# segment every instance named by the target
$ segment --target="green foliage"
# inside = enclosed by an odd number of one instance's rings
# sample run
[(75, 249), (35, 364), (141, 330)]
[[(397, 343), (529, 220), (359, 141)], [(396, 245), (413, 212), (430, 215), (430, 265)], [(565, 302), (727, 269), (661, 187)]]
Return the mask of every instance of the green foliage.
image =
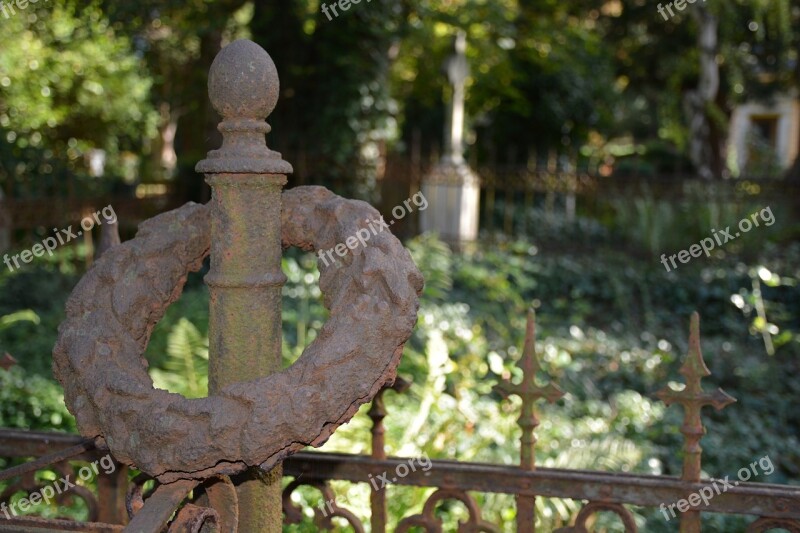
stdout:
[(142, 138), (153, 135), (156, 117), (148, 100), (151, 81), (142, 71), (141, 61), (132, 50), (131, 43), (114, 32), (96, 4), (69, 2), (34, 5), (3, 22), (5, 42), (0, 51), (0, 136), (5, 140), (0, 145), (0, 179), (23, 183), (29, 173), (38, 177), (35, 187), (53, 194), (64, 191), (67, 175), (78, 175), (84, 191), (107, 192), (97, 180), (90, 180), (83, 159), (92, 149), (104, 149), (108, 155), (107, 168), (111, 174), (120, 177), (127, 173), (123, 150), (139, 150)]
[(287, 364), (299, 357), (305, 347), (315, 339), (324, 321), (327, 317), (327, 310), (323, 307), (319, 285), (319, 273), (316, 267), (316, 259), (313, 255), (300, 253), (295, 249), (284, 256), (282, 267), (287, 278), (287, 282), (283, 289), (283, 320), (284, 364)]
[(60, 387), (52, 381), (37, 375), (30, 374), (18, 365), (7, 371), (0, 369), (0, 427), (14, 428), (34, 430), (54, 430), (70, 432), (76, 432), (75, 421), (64, 406), (63, 393)]
[(446, 295), (452, 288), (453, 281), (451, 277), (452, 263), (452, 253), (447, 245), (433, 235), (427, 234), (409, 242), (407, 246), (418, 267), (425, 275), (424, 298), (436, 301), (442, 301)]
[(70, 274), (64, 274), (54, 265), (39, 263), (13, 273), (4, 272), (0, 274), (0, 313), (4, 326), (0, 328), (0, 353), (5, 350), (18, 360), (20, 365), (31, 373), (47, 377), (51, 376), (51, 354), (57, 335), (57, 328), (64, 318), (64, 304), (69, 293), (78, 279)]

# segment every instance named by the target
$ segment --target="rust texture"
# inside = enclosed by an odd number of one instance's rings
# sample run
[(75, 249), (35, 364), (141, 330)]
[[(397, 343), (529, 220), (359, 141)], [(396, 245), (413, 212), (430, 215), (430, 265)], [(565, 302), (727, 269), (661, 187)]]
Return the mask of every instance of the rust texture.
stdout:
[(204, 494), (197, 499), (197, 504), (202, 507), (207, 507), (215, 510), (218, 514), (217, 526), (220, 533), (237, 533), (239, 521), (239, 507), (236, 489), (230, 479), (225, 476), (208, 479), (203, 485)]
[(209, 531), (218, 531), (218, 513), (212, 509), (199, 507), (192, 504), (186, 504), (178, 513), (174, 520), (170, 525), (168, 533), (199, 533)]
[[(280, 371), (282, 342), (281, 289), (286, 280), (281, 270), (281, 191), (292, 168), (276, 153), (267, 148), (264, 136), (270, 129), (265, 120), (277, 104), (279, 89), (278, 71), (268, 53), (251, 41), (239, 40), (224, 48), (216, 57), (210, 71), (208, 84), (210, 101), (223, 118), (219, 128), (223, 136), (223, 147), (209, 153), (208, 158), (197, 165), (197, 171), (206, 173), (206, 181), (212, 187), (211, 214), (211, 271), (205, 278), (210, 292), (209, 319), (209, 394), (217, 394), (226, 386), (268, 376)], [(241, 513), (238, 519), (240, 528), (254, 533), (271, 531), (281, 523), (281, 464), (275, 464), (266, 476), (254, 467), (234, 479)]]
[[(95, 449), (93, 442), (72, 435), (4, 429), (0, 433), (0, 457), (21, 458), (36, 457), (36, 459), (0, 472), (0, 481), (12, 480), (4, 491), (0, 492), (0, 502), (7, 501), (10, 496), (19, 491), (30, 493), (43, 489), (47, 482), (36, 473), (41, 470), (48, 470), (62, 477), (70, 475), (74, 481), (77, 477), (77, 470), (82, 464), (100, 460), (105, 454)], [(113, 476), (97, 476), (98, 487), (97, 496), (83, 486), (78, 486), (73, 492), (58, 494), (55, 499), (60, 503), (68, 503), (72, 497), (83, 500), (89, 512), (89, 520), (110, 524), (120, 524), (125, 522), (125, 486), (127, 482), (127, 471), (122, 465), (116, 464)], [(4, 517), (0, 513), (0, 524)]]
[(197, 484), (196, 480), (181, 480), (171, 484), (158, 486), (151, 497), (147, 499), (143, 507), (133, 518), (124, 531), (128, 533), (156, 533), (162, 531), (168, 524), (176, 509)]
[(14, 477), (36, 472), (38, 470), (45, 468), (49, 465), (58, 463), (73, 458), (96, 448), (92, 440), (84, 440), (78, 444), (43, 456), (31, 461), (15, 467), (10, 468), (0, 472), (0, 482), (5, 481)]
[(121, 243), (118, 225), (118, 219), (111, 223), (107, 222), (100, 227), (100, 236), (99, 243), (95, 252), (95, 259), (98, 259), (104, 253), (115, 246)]
[(275, 109), (279, 94), (279, 79), (276, 67), (269, 55), (257, 44), (247, 40), (238, 40), (225, 47), (216, 57), (209, 73), (208, 90), (212, 104), (223, 118), (218, 129), (223, 135), (223, 146), (218, 150), (209, 152), (208, 158), (197, 165), (197, 172), (208, 174), (289, 174), (293, 170), (290, 164), (283, 160), (280, 153), (274, 152), (267, 147), (264, 135), (272, 129), (264, 120)]
[[(178, 298), (189, 270), (199, 268), (210, 247), (209, 208), (192, 203), (143, 223), (136, 238), (110, 249), (81, 280), (67, 304), (67, 320), (62, 324), (54, 355), (54, 372), (64, 387), (66, 402), (85, 437), (100, 437), (100, 444), (108, 446), (120, 462), (135, 466), (163, 482), (241, 472), (248, 466), (261, 465), (265, 470), (307, 445), (319, 446), (387, 383), (393, 382), (402, 349), (415, 324), (422, 277), (402, 244), (387, 231), (373, 236), (368, 247), (353, 249), (339, 264), (320, 265), (322, 290), (331, 315), (317, 338), (291, 368), (265, 378), (229, 386), (209, 398), (191, 400), (154, 388), (142, 356), (152, 330), (169, 304)], [(380, 214), (364, 202), (343, 199), (321, 187), (301, 187), (284, 193), (282, 242), (285, 247), (293, 245), (309, 250), (329, 248), (347, 239)]]
[(98, 522), (121, 524), (127, 523), (126, 516), (127, 516), (126, 501), (128, 478), (129, 469), (124, 465), (116, 465), (115, 475), (101, 475), (96, 478), (98, 493), (100, 497), (98, 517)]
[[(128, 518), (132, 518), (136, 514), (144, 507), (145, 495), (145, 491), (144, 486), (146, 482), (151, 480), (152, 478), (146, 474), (139, 473), (129, 484), (126, 493), (126, 509)], [(156, 481), (155, 486), (149, 491), (151, 492), (157, 489), (159, 485)]]
[[(209, 394), (218, 394), (224, 387), (271, 375), (281, 370), (282, 327), (281, 310), (281, 288), (286, 279), (281, 270), (281, 238), (280, 234), (281, 190), (286, 181), (285, 176), (219, 174), (207, 177), (212, 189), (211, 213), (212, 225), (211, 271), (205, 278), (210, 293), (209, 322)], [(241, 513), (240, 520), (242, 528), (253, 532), (268, 531), (268, 524), (280, 524), (281, 465), (275, 465), (270, 473), (262, 477), (258, 471), (249, 471), (237, 477), (236, 482)]]
[[(251, 41), (238, 41), (222, 50), (213, 63), (209, 80), (209, 96), (222, 117), (223, 146), (197, 165), (214, 191), (209, 207), (190, 204), (145, 222), (134, 240), (110, 247), (79, 284), (67, 304), (67, 321), (61, 326), (54, 354), (54, 373), (64, 386), (66, 403), (77, 418), (79, 429), (102, 449), (108, 447), (123, 463), (135, 466), (163, 483), (145, 503), (141, 493), (133, 493), (128, 506), (134, 512), (130, 531), (154, 531), (165, 524), (188, 480), (194, 483), (214, 475), (235, 475), (239, 529), (255, 532), (273, 530), (280, 521), (281, 460), (308, 445), (319, 446), (394, 377), (400, 356), (415, 324), (422, 277), (402, 244), (388, 232), (375, 233), (358, 249), (350, 243), (381, 217), (376, 210), (362, 202), (344, 200), (321, 188), (301, 188), (287, 194), (283, 210), (281, 191), (291, 166), (265, 145), (266, 118), (278, 102), (278, 70), (266, 52)], [(210, 287), (209, 338), (210, 349), (209, 398), (193, 400), (153, 388), (142, 355), (154, 326), (180, 294), (189, 271), (197, 269), (210, 252), (212, 268), (205, 280)], [(291, 368), (281, 371), (281, 288), (286, 279), (281, 270), (282, 247), (297, 246), (310, 251), (330, 249), (347, 243), (348, 255), (320, 263), (321, 287), (331, 316), (318, 337)], [(193, 530), (220, 519), (218, 512), (185, 506), (172, 529)]]
[[(526, 327), (526, 332), (522, 356), (519, 365), (523, 373), (522, 383), (515, 385), (506, 382), (495, 387), (504, 396), (517, 395), (522, 399), (522, 410), (518, 423), (522, 431), (520, 468), (527, 471), (535, 471), (535, 446), (536, 442), (535, 429), (541, 423), (535, 414), (534, 404), (541, 399), (545, 399), (549, 402), (553, 403), (564, 396), (564, 392), (555, 384), (551, 382), (544, 386), (536, 385), (536, 376), (541, 367), (536, 351), (535, 313), (531, 308), (527, 314)], [(517, 531), (521, 533), (533, 532), (535, 528), (535, 496), (521, 494), (517, 495)]]
[[(666, 502), (673, 502), (708, 485), (709, 480), (693, 483), (672, 477), (542, 468), (527, 472), (517, 467), (433, 460), (430, 472), (417, 471), (397, 480), (397, 485), (427, 487), (446, 487), (466, 491), (530, 495), (586, 500), (599, 504), (612, 503), (654, 507)], [(800, 488), (763, 483), (742, 482), (733, 488), (714, 497), (703, 512), (753, 515), (760, 518), (749, 525), (748, 532), (761, 533), (780, 526), (791, 532), (800, 532)], [(286, 476), (302, 477), (303, 482), (341, 480), (358, 483), (369, 483), (370, 476), (394, 470), (408, 459), (378, 459), (355, 455), (301, 452), (287, 459), (284, 464)], [(71, 435), (0, 429), (0, 457), (38, 457), (82, 443), (81, 438)], [(72, 528), (61, 527), (64, 522), (40, 521), (41, 527), (36, 529), (26, 527), (30, 522), (17, 519), (19, 525), (1, 531), (118, 531), (120, 527), (101, 524), (68, 524)]]
[(710, 393), (704, 392), (701, 385), (701, 379), (711, 375), (704, 361), (700, 345), (699, 322), (699, 315), (695, 312), (692, 316), (691, 321), (689, 345), (689, 352), (680, 370), (686, 381), (686, 387), (681, 391), (676, 391), (667, 386), (655, 395), (667, 405), (680, 404), (684, 409), (684, 422), (680, 429), (685, 438), (684, 450), (685, 454), (682, 478), (688, 481), (699, 481), (701, 474), (701, 461), (702, 449), (699, 443), (706, 431), (701, 418), (701, 409), (705, 406), (712, 406), (718, 411), (737, 400), (720, 389)]

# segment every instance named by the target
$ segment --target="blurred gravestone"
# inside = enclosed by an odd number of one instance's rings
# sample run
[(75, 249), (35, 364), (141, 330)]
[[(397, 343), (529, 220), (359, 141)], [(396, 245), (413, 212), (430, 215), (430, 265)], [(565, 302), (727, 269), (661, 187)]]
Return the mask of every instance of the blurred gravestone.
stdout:
[(464, 159), (465, 83), (469, 73), (466, 56), (466, 34), (461, 30), (455, 38), (455, 52), (445, 63), (445, 70), (452, 89), (452, 98), (449, 111), (448, 121), (445, 128), (445, 149), (441, 160), (423, 180), (422, 190), (429, 203), (429, 208), (421, 212), (421, 228), (423, 232), (436, 232), (445, 241), (456, 243), (476, 240), (478, 231), (479, 201), (480, 190), (478, 177), (469, 167)]

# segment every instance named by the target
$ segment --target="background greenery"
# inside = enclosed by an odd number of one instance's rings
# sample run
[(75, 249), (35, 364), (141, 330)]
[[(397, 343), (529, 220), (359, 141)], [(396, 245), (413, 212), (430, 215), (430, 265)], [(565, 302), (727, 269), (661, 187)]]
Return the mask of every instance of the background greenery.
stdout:
[[(108, 192), (117, 183), (169, 182), (183, 199), (204, 199), (208, 191), (193, 171), (194, 163), (218, 145), (217, 120), (206, 95), (206, 72), (221, 46), (239, 37), (250, 37), (270, 51), (281, 73), (281, 102), (270, 120), (275, 130), (269, 142), (297, 163), (299, 174), (317, 179), (347, 179), (369, 184), (380, 178), (387, 154), (426, 160), (441, 152), (445, 103), (450, 96), (441, 68), (459, 28), (467, 31), (470, 74), (467, 80), (468, 154), (476, 163), (524, 165), (554, 156), (617, 168), (619, 174), (693, 173), (687, 150), (691, 139), (686, 106), (702, 72), (697, 43), (700, 26), (691, 9), (665, 22), (652, 4), (631, 0), (377, 0), (358, 5), (329, 22), (316, 0), (276, 0), (268, 3), (245, 0), (145, 0), (138, 2), (65, 0), (55, 4), (39, 3), (2, 21), (4, 44), (0, 51), (0, 182), (7, 197)], [(767, 99), (797, 89), (800, 6), (790, 0), (709, 0), (696, 7), (717, 22), (716, 45), (719, 91), (703, 112), (711, 130), (706, 143), (719, 178), (748, 169), (726, 169), (724, 144), (733, 107), (746, 100)], [(106, 155), (106, 180), (97, 180), (87, 171), (86, 158), (100, 148)], [(776, 175), (777, 166), (753, 170), (755, 177)]]

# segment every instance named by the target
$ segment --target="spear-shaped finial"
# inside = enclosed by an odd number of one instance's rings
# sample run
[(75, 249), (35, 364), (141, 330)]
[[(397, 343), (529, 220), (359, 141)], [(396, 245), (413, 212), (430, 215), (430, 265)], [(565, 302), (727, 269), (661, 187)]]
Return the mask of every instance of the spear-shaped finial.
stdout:
[[(544, 386), (537, 386), (536, 381), (536, 375), (541, 367), (535, 351), (535, 310), (530, 309), (527, 316), (525, 341), (522, 356), (518, 364), (523, 372), (523, 380), (517, 385), (507, 382), (497, 385), (496, 390), (507, 397), (514, 394), (518, 395), (522, 400), (522, 411), (518, 423), (522, 430), (521, 443), (521, 455), (520, 468), (527, 471), (535, 471), (535, 447), (536, 439), (534, 431), (540, 422), (536, 416), (534, 408), (535, 402), (543, 398), (552, 403), (563, 397), (564, 393), (558, 386), (551, 382)], [(517, 532), (522, 533), (533, 533), (535, 526), (535, 497), (521, 494), (517, 496)]]
[(536, 375), (541, 368), (540, 362), (536, 355), (535, 345), (536, 339), (534, 310), (530, 309), (527, 317), (525, 341), (522, 356), (518, 364), (523, 372), (523, 380), (517, 385), (507, 382), (498, 385), (496, 389), (502, 394), (507, 397), (514, 394), (520, 397), (523, 403), (519, 424), (522, 429), (521, 467), (533, 471), (535, 463), (534, 446), (536, 441), (534, 430), (540, 423), (535, 414), (534, 405), (537, 400), (544, 399), (552, 403), (563, 397), (564, 393), (557, 385), (551, 382), (544, 386), (536, 385)]
[(701, 418), (701, 411), (704, 406), (712, 406), (718, 411), (737, 401), (720, 388), (711, 393), (704, 392), (701, 385), (701, 380), (711, 374), (703, 358), (700, 345), (699, 322), (699, 313), (693, 312), (691, 319), (689, 345), (689, 351), (685, 360), (679, 371), (685, 378), (686, 386), (682, 391), (675, 391), (668, 386), (656, 393), (657, 397), (668, 405), (676, 403), (682, 405), (684, 409), (684, 422), (680, 429), (685, 439), (684, 449), (685, 453), (682, 476), (684, 480), (696, 482), (700, 480), (702, 448), (699, 443), (706, 431)]

